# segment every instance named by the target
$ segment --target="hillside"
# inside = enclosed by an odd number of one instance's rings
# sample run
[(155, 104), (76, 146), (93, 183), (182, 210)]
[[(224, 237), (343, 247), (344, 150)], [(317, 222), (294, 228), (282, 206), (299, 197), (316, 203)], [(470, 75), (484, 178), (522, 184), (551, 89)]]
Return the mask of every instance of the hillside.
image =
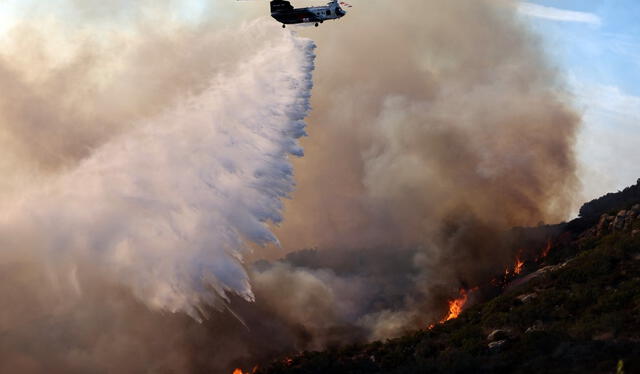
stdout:
[(338, 347), (321, 352), (305, 352), (255, 370), (255, 374), (296, 373), (585, 373), (640, 373), (640, 179), (637, 185), (584, 204), (579, 219), (557, 225), (514, 229), (515, 235), (523, 246), (548, 240), (538, 257), (516, 262), (514, 268), (480, 286), (478, 290), (464, 291), (498, 295), (478, 304), (466, 307), (458, 317), (403, 337), (384, 342)]

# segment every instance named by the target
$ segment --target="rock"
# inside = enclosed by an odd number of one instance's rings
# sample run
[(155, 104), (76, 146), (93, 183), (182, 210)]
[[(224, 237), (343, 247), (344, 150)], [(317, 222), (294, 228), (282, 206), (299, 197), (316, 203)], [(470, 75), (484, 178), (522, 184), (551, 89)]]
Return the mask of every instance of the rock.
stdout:
[(563, 342), (558, 345), (554, 351), (552, 355), (553, 358), (558, 358), (567, 355), (570, 349), (571, 349), (571, 345), (567, 342)]
[(626, 214), (625, 218), (623, 231), (627, 232), (631, 230), (633, 226), (633, 222), (636, 218), (636, 213), (630, 210)]
[(530, 302), (538, 296), (537, 293), (534, 292), (534, 293), (525, 294), (517, 296), (517, 299), (524, 303), (526, 303)]
[(640, 234), (640, 230), (638, 229), (634, 230), (632, 232), (632, 237), (634, 237)]
[(626, 218), (627, 212), (626, 210), (623, 210), (619, 211), (614, 220), (612, 226), (612, 230), (615, 231), (621, 231), (624, 229), (625, 225)]
[(596, 235), (598, 236), (602, 236), (606, 234), (610, 229), (612, 225), (612, 221), (616, 218), (607, 214), (603, 214), (600, 218), (600, 219), (596, 227)]
[(493, 331), (487, 336), (487, 340), (490, 342), (494, 342), (502, 340), (506, 340), (509, 336), (509, 330), (497, 329)]
[(593, 337), (593, 340), (600, 341), (606, 341), (611, 340), (615, 337), (614, 336), (613, 332), (607, 332), (603, 333)]
[(538, 331), (542, 331), (544, 330), (544, 326), (542, 322), (538, 320), (531, 326), (525, 330), (525, 333), (529, 333)]
[(637, 204), (635, 205), (630, 209), (637, 214), (640, 213), (640, 204)]
[(490, 342), (488, 345), (489, 349), (496, 350), (497, 350), (503, 347), (507, 342), (507, 340), (500, 340), (498, 341)]
[(534, 325), (526, 329), (525, 332), (526, 334), (538, 331), (543, 331), (543, 329), (541, 327), (537, 326)]
[(563, 268), (576, 258), (572, 258), (559, 265), (552, 265), (546, 266), (536, 271), (516, 280), (512, 282), (505, 288), (505, 292), (508, 292), (529, 282), (532, 280), (537, 278), (545, 274), (550, 272), (554, 272)]

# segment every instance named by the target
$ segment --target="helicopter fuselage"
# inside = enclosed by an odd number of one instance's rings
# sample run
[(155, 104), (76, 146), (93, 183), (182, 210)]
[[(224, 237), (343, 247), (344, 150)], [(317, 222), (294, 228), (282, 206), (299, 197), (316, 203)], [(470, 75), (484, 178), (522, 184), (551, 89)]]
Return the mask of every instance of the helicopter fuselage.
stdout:
[(337, 19), (342, 17), (347, 13), (338, 5), (337, 0), (333, 0), (325, 6), (298, 8), (294, 8), (289, 1), (283, 0), (271, 0), (271, 13), (272, 17), (284, 25), (289, 24), (312, 23), (318, 24), (328, 20)]

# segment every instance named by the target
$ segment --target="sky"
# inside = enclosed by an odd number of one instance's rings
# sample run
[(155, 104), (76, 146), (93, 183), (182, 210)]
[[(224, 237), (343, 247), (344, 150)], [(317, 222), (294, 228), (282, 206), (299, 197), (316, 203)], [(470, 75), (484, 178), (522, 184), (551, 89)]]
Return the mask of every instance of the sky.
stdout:
[(520, 4), (519, 10), (524, 19), (541, 35), (547, 52), (557, 67), (574, 97), (574, 104), (583, 114), (583, 126), (577, 144), (578, 157), (581, 163), (583, 187), (585, 198), (591, 198), (634, 184), (640, 175), (640, 25), (637, 21), (640, 16), (640, 1), (634, 0), (531, 0)]
[[(636, 21), (640, 16), (640, 0), (528, 0), (520, 2), (519, 12), (525, 22), (541, 37), (547, 53), (574, 97), (573, 104), (583, 116), (583, 125), (576, 147), (581, 168), (582, 196), (577, 200), (587, 200), (635, 183), (640, 176), (640, 154), (637, 150), (640, 139), (640, 23)], [(0, 0), (0, 34), (9, 29), (25, 10), (33, 11), (35, 2), (16, 0)], [(181, 4), (179, 17), (198, 18), (203, 8), (204, 0), (184, 0)], [(47, 10), (55, 9), (55, 2), (60, 0), (47, 1)], [(355, 9), (366, 4), (361, 0), (354, 0)], [(309, 1), (298, 1), (305, 6)], [(243, 5), (233, 2), (235, 7)], [(222, 7), (218, 13), (224, 13)]]

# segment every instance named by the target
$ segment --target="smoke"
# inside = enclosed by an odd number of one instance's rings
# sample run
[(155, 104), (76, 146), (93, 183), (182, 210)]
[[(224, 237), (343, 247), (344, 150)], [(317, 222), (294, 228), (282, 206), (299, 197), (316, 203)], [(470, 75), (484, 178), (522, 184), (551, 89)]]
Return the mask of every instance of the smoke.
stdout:
[[(566, 218), (574, 202), (571, 195), (576, 185), (573, 145), (579, 119), (569, 106), (568, 98), (552, 66), (547, 63), (539, 42), (519, 21), (510, 4), (490, 1), (454, 1), (446, 5), (431, 1), (410, 1), (392, 5), (382, 1), (372, 1), (349, 14), (349, 20), (336, 25), (336, 33), (319, 36), (318, 84), (314, 92), (310, 134), (306, 157), (297, 161), (299, 187), (287, 208), (287, 223), (280, 232), (283, 242), (291, 247), (416, 243), (431, 239), (445, 217), (471, 215), (489, 224), (505, 227)], [(307, 218), (307, 211), (322, 212)]]
[[(511, 2), (406, 0), (401, 3), (378, 0), (356, 5), (344, 19), (299, 32), (311, 35), (318, 46), (312, 98), (313, 42), (294, 36), (270, 21), (238, 22), (238, 15), (216, 1), (195, 14), (176, 1), (113, 3), (74, 0), (33, 8), (0, 44), (0, 157), (2, 217), (0, 266), (6, 281), (0, 287), (4, 307), (0, 316), (0, 369), (27, 372), (226, 372), (296, 351), (393, 336), (440, 319), (447, 300), (462, 286), (472, 286), (499, 271), (511, 260), (510, 238), (503, 233), (511, 226), (563, 219), (571, 211), (576, 182), (573, 146), (579, 118), (570, 108), (559, 77), (544, 55), (537, 39), (519, 22)], [(282, 245), (256, 249), (253, 259), (287, 257), (278, 262), (258, 261), (245, 269), (242, 264), (247, 245), (275, 243)], [(303, 135), (309, 100), (312, 106), (304, 157), (289, 162), (288, 155), (302, 155), (296, 139)], [(264, 3), (249, 6), (265, 11)]]
[(226, 290), (252, 300), (253, 296), (240, 260), (244, 239), (260, 244), (277, 241), (264, 222), (281, 222), (281, 198), (287, 196), (293, 185), (291, 166), (287, 158), (288, 154), (303, 155), (295, 140), (304, 134), (303, 119), (307, 114), (312, 64), (312, 44), (286, 35), (267, 45), (249, 60), (238, 64), (239, 75), (217, 78), (209, 89), (98, 148), (74, 169), (59, 176), (42, 190), (28, 191), (16, 207), (10, 207), (3, 226), (14, 232), (26, 232), (21, 245), (28, 243), (31, 232), (39, 232), (38, 240), (46, 251), (75, 257), (84, 253), (94, 261), (114, 268), (113, 277), (133, 286), (134, 293), (153, 307), (173, 311), (185, 311), (197, 318), (199, 306), (215, 304), (216, 298), (226, 299)]
[[(18, 22), (2, 41), (0, 71), (3, 94), (0, 100), (2, 199), (0, 264), (4, 280), (0, 293), (4, 305), (0, 318), (0, 355), (4, 371), (35, 372), (134, 372), (149, 371), (190, 372), (199, 370), (199, 358), (213, 356), (202, 364), (207, 370), (225, 368), (229, 364), (210, 353), (224, 339), (196, 322), (226, 309), (231, 296), (251, 301), (254, 297), (242, 260), (248, 242), (262, 244), (278, 242), (266, 224), (281, 222), (282, 201), (293, 189), (293, 170), (288, 157), (303, 155), (297, 139), (305, 134), (304, 118), (309, 110), (314, 42), (296, 36), (263, 19), (227, 27), (224, 22), (165, 21), (170, 4), (135, 3), (135, 11), (121, 13), (119, 28), (112, 29), (100, 23), (107, 7), (81, 2), (72, 5), (60, 3), (62, 14), (41, 14), (34, 8), (31, 20)], [(80, 14), (93, 22), (87, 27), (63, 22)], [(246, 329), (232, 312), (228, 312), (235, 329)], [(192, 347), (198, 339), (213, 340), (203, 349)]]
[[(510, 2), (482, 1), (452, 1), (446, 2), (410, 0), (400, 4), (374, 0), (353, 9), (345, 20), (331, 25), (332, 31), (317, 35), (318, 59), (309, 138), (305, 142), (306, 157), (295, 162), (298, 185), (292, 200), (286, 204), (284, 224), (275, 231), (286, 248), (379, 248), (411, 259), (393, 269), (396, 274), (408, 274), (399, 278), (384, 277), (388, 283), (403, 285), (406, 298), (357, 312), (349, 322), (366, 328), (372, 338), (383, 338), (440, 319), (447, 299), (455, 296), (459, 287), (469, 287), (485, 282), (513, 261), (513, 250), (508, 232), (509, 227), (565, 220), (576, 205), (577, 177), (574, 144), (580, 118), (573, 110), (559, 75), (544, 54), (539, 40), (522, 23)], [(389, 255), (381, 256), (378, 250), (360, 253), (371, 263), (388, 261)], [(352, 271), (336, 277), (349, 282), (357, 271), (355, 265)], [(385, 288), (371, 285), (372, 293), (385, 294)], [(342, 251), (345, 263), (354, 252)]]

